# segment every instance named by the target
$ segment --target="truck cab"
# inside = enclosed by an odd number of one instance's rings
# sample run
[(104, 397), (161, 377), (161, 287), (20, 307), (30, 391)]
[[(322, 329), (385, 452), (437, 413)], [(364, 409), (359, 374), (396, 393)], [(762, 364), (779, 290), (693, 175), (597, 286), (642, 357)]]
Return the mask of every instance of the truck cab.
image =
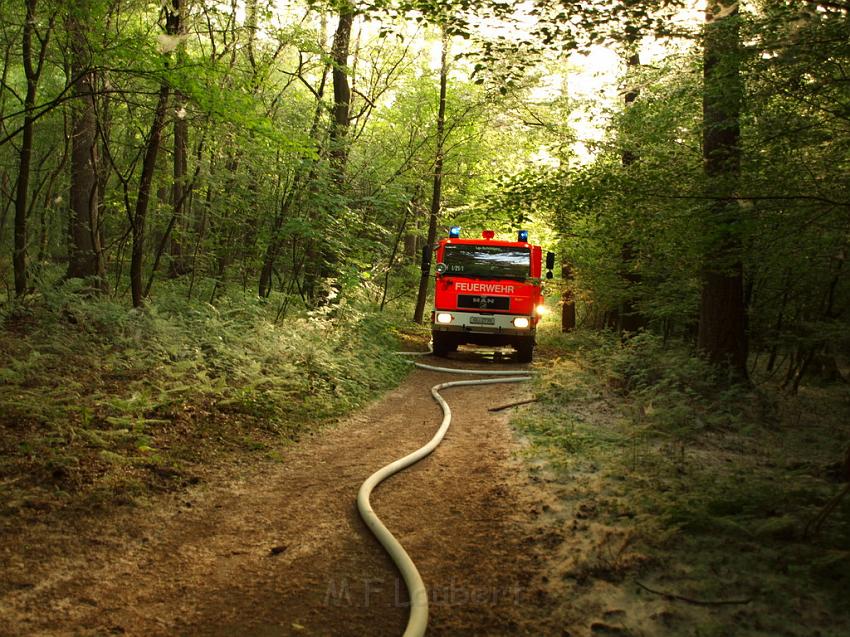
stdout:
[[(445, 356), (462, 344), (513, 346), (521, 363), (532, 361), (538, 321), (543, 311), (544, 298), (542, 292), (542, 247), (529, 243), (527, 231), (519, 231), (516, 242), (496, 240), (494, 231), (484, 231), (481, 238), (460, 238), (460, 227), (452, 227), (448, 238), (440, 239), (435, 250), (436, 260), (435, 305), (432, 314), (432, 341), (434, 355)], [(546, 278), (552, 278), (551, 269), (554, 265), (554, 255), (547, 252), (546, 263), (547, 269)]]

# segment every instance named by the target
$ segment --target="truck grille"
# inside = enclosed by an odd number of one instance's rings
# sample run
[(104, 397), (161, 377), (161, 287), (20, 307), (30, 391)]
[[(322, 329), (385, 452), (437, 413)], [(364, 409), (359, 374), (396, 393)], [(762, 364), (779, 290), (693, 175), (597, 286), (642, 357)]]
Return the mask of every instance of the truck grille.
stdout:
[(482, 310), (508, 310), (510, 301), (509, 297), (503, 297), (479, 295), (458, 295), (457, 300), (457, 304), (458, 308), (462, 308)]

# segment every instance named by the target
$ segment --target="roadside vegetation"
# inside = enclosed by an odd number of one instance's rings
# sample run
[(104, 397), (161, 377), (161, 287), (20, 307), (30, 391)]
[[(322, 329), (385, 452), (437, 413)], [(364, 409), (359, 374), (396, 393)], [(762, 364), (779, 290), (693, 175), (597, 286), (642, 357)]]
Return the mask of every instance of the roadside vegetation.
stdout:
[(391, 352), (398, 347), (395, 335), (399, 317), (378, 313), (366, 303), (348, 300), (322, 310), (294, 312), (283, 320), (278, 315), (280, 296), (262, 299), (247, 297), (238, 289), (223, 293), (215, 305), (186, 298), (183, 286), (165, 286), (155, 301), (133, 310), (123, 302), (80, 294), (76, 280), (45, 286), (19, 303), (3, 307), (0, 335), (0, 508), (5, 515), (24, 516), (69, 507), (130, 502), (133, 497), (197, 482), (215, 462), (238, 458), (281, 460), (289, 443), (348, 412), (399, 381), (408, 366)]
[(735, 635), (846, 635), (850, 629), (846, 592), (850, 579), (850, 498), (842, 498), (850, 478), (845, 452), (850, 442), (850, 395), (844, 382), (826, 381), (804, 385), (796, 396), (779, 390), (778, 382), (760, 369), (753, 370), (753, 385), (730, 384), (726, 376), (682, 346), (645, 332), (624, 341), (614, 333), (581, 331), (564, 335), (553, 331), (546, 335), (540, 351), (547, 359), (536, 380), (537, 403), (514, 420), (518, 431), (530, 442), (526, 451), (536, 473), (560, 496), (544, 520), (547, 530), (563, 540), (561, 580), (555, 584), (573, 607), (574, 617), (593, 616), (619, 634), (725, 635), (735, 625)]

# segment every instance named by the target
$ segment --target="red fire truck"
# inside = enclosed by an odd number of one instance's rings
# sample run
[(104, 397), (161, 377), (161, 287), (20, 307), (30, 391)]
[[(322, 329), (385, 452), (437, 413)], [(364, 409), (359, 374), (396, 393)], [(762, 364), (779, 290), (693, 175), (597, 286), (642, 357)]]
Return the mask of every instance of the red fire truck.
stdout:
[[(462, 344), (495, 345), (511, 345), (516, 351), (520, 362), (532, 361), (537, 324), (543, 311), (542, 278), (542, 247), (529, 244), (526, 230), (519, 231), (517, 241), (494, 240), (494, 231), (484, 230), (482, 238), (460, 239), (460, 227), (450, 228), (449, 238), (441, 239), (435, 247), (436, 261), (435, 307), (432, 313), (432, 329), (433, 353), (438, 356), (446, 356)], [(546, 256), (546, 278), (551, 278), (555, 255), (549, 251)]]

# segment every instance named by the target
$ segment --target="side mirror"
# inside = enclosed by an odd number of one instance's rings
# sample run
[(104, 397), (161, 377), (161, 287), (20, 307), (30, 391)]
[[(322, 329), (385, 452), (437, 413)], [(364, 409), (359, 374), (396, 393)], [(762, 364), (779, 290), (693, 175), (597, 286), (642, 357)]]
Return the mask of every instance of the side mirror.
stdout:
[(548, 270), (546, 274), (546, 279), (551, 279), (553, 278), (553, 274), (551, 270)]
[(425, 245), (422, 249), (422, 261), (423, 267), (430, 262), (432, 254), (432, 250), (431, 246)]
[[(555, 254), (552, 252), (547, 252), (546, 257), (546, 270), (552, 270), (555, 265)], [(546, 278), (551, 278), (550, 276)]]
[(442, 262), (436, 264), (435, 268), (437, 275), (441, 275), (446, 272), (447, 268), (446, 264)]

